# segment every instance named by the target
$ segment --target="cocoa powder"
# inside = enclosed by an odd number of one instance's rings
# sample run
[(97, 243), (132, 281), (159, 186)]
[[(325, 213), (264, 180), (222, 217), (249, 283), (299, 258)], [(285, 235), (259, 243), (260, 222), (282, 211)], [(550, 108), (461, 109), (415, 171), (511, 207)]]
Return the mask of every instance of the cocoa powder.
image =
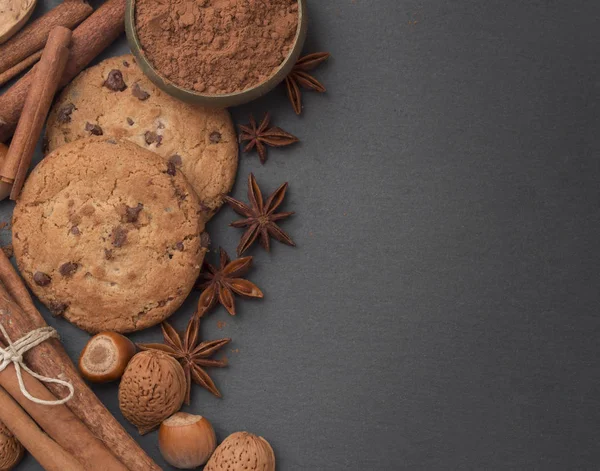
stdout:
[(272, 76), (290, 52), (294, 42), (298, 24), (298, 0), (137, 0), (135, 9), (136, 29), (144, 53), (149, 61), (160, 74), (181, 87), (206, 94), (226, 94), (244, 90), (260, 84)]

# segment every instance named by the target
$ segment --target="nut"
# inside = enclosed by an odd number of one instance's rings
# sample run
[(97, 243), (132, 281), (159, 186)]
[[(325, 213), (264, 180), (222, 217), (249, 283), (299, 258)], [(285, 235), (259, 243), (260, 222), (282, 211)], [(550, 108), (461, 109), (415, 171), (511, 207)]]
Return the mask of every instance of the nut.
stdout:
[(79, 368), (81, 373), (84, 378), (92, 382), (100, 383), (114, 381), (122, 376), (126, 368), (128, 363), (135, 354), (136, 348), (134, 344), (129, 339), (122, 335), (114, 332), (103, 332), (96, 335), (90, 339), (84, 348), (80, 356), (79, 363)]
[(123, 375), (119, 389), (119, 404), (124, 417), (138, 428), (140, 434), (144, 435), (159, 426), (161, 422), (176, 412), (181, 408), (185, 397), (186, 385), (185, 375), (182, 367), (175, 359), (160, 351), (150, 350), (138, 353), (132, 358)]
[(275, 471), (275, 456), (272, 448), (268, 442), (263, 438), (247, 432), (236, 432), (227, 437), (217, 448), (203, 470), (206, 471), (259, 471)]
[(204, 464), (210, 457), (216, 448), (216, 437), (213, 427), (207, 419), (201, 416), (178, 412), (163, 422), (159, 428), (158, 437), (159, 448), (162, 455), (167, 462), (178, 469), (192, 469)]
[(22, 445), (6, 427), (1, 421), (0, 423), (0, 470), (5, 471), (13, 469), (21, 460), (24, 454), (24, 449)]

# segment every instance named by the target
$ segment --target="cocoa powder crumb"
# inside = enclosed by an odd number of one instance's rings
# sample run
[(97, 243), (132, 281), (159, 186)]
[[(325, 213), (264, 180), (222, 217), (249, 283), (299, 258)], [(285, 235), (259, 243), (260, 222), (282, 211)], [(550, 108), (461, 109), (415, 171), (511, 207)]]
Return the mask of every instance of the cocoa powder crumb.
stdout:
[(164, 0), (160, 2), (153, 0), (136, 0), (135, 15), (137, 33), (147, 58), (162, 75), (181, 87), (210, 95), (232, 93), (253, 87), (265, 81), (272, 76), (291, 51), (298, 26), (298, 0), (265, 0), (257, 1), (221, 0)]

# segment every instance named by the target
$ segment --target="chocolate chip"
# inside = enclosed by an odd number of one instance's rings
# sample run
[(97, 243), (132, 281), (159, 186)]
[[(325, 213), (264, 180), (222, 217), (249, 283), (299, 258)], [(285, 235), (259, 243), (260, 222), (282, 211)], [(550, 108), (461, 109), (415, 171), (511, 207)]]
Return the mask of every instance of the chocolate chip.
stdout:
[(77, 226), (73, 226), (71, 229), (71, 234), (76, 235), (80, 235), (80, 231)]
[(221, 140), (222, 134), (216, 131), (210, 134), (209, 138), (212, 143), (219, 143)]
[(172, 176), (175, 176), (176, 174), (176, 167), (174, 163), (170, 161), (168, 161), (167, 164), (167, 169), (166, 173)]
[(159, 147), (162, 143), (163, 137), (162, 135), (158, 135), (156, 141), (156, 147)]
[(150, 96), (150, 94), (141, 88), (138, 83), (135, 83), (132, 87), (132, 92), (133, 96), (137, 98), (141, 101), (143, 101), (147, 100)]
[(56, 317), (63, 315), (66, 310), (69, 306), (67, 304), (56, 301), (52, 301), (47, 304), (47, 306), (53, 316)]
[(51, 277), (48, 275), (42, 272), (37, 272), (33, 275), (33, 279), (35, 283), (39, 286), (47, 286), (51, 281)]
[(109, 73), (107, 78), (104, 84), (107, 88), (113, 91), (121, 91), (126, 90), (127, 86), (124, 81), (121, 71), (117, 69), (112, 69)]
[(60, 274), (66, 277), (68, 277), (74, 274), (77, 270), (79, 266), (77, 263), (69, 262), (62, 264), (59, 269)]
[(182, 161), (181, 157), (177, 154), (175, 154), (171, 156), (168, 161), (172, 163), (177, 167), (179, 167), (182, 165)]
[(85, 129), (87, 131), (94, 135), (98, 136), (103, 135), (103, 131), (101, 127), (100, 126), (96, 124), (92, 124), (88, 122), (86, 122)]
[(125, 60), (124, 59), (123, 64), (125, 67), (129, 67), (129, 63)]
[(207, 248), (210, 246), (211, 242), (210, 236), (207, 231), (200, 234), (200, 241), (201, 247), (206, 248)]
[(144, 136), (145, 137), (145, 141), (147, 145), (150, 145), (158, 140), (158, 136), (155, 132), (149, 131), (147, 131)]
[(143, 208), (143, 206), (140, 202), (136, 207), (126, 207), (125, 212), (124, 218), (124, 222), (132, 223), (137, 222), (139, 215)]
[(133, 119), (132, 119), (128, 117), (127, 120), (127, 122), (130, 126), (134, 124), (134, 123)]
[(117, 141), (115, 139), (111, 138), (109, 139), (108, 139), (104, 142), (115, 145), (117, 144)]
[(183, 242), (180, 241), (175, 244), (175, 249), (179, 251), (183, 251), (184, 250), (184, 246)]
[(107, 260), (112, 260), (113, 258), (113, 251), (110, 249), (104, 249), (104, 253), (106, 261)]
[(71, 122), (71, 115), (73, 111), (77, 109), (73, 103), (64, 106), (60, 108), (57, 114), (57, 121), (62, 124)]
[(126, 243), (127, 239), (127, 229), (126, 229), (121, 226), (117, 226), (113, 231), (111, 236), (112, 240), (112, 245), (116, 247), (121, 247)]

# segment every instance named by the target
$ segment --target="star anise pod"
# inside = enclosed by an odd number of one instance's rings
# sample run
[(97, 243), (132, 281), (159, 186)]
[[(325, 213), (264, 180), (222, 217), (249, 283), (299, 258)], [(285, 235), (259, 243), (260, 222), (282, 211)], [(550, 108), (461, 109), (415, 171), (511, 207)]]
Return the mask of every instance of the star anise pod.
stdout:
[(259, 288), (253, 283), (241, 277), (248, 272), (252, 264), (253, 257), (250, 256), (237, 259), (232, 262), (224, 249), (220, 247), (220, 265), (219, 269), (205, 261), (206, 270), (199, 276), (204, 281), (197, 287), (204, 290), (201, 295), (198, 304), (198, 312), (202, 315), (216, 305), (217, 301), (221, 303), (231, 315), (236, 315), (234, 293), (244, 297), (255, 298), (263, 298), (263, 294)]
[(186, 386), (185, 403), (189, 405), (192, 381), (208, 390), (217, 397), (221, 397), (221, 394), (210, 377), (203, 368), (208, 367), (224, 367), (228, 364), (226, 360), (216, 360), (209, 358), (232, 340), (230, 338), (201, 342), (199, 336), (200, 316), (194, 315), (190, 320), (183, 336), (166, 322), (162, 322), (161, 326), (165, 344), (151, 343), (137, 345), (141, 350), (157, 350), (165, 353), (176, 359), (182, 365), (186, 380)]
[(302, 99), (300, 87), (302, 87), (322, 93), (326, 91), (324, 85), (307, 72), (314, 69), (330, 57), (330, 53), (326, 52), (320, 52), (307, 55), (298, 59), (292, 70), (285, 79), (288, 95), (296, 115), (300, 115), (302, 111)]
[(267, 159), (267, 146), (276, 147), (281, 147), (290, 145), (299, 141), (297, 137), (285, 131), (278, 127), (269, 127), (270, 121), (270, 114), (266, 113), (262, 121), (258, 127), (253, 115), (250, 116), (250, 123), (248, 126), (242, 125), (238, 125), (242, 132), (239, 137), (240, 142), (249, 141), (243, 150), (248, 152), (256, 147), (260, 161), (263, 165)]
[(225, 196), (225, 201), (239, 214), (247, 218), (235, 221), (229, 225), (237, 228), (248, 227), (243, 235), (237, 248), (238, 256), (245, 252), (255, 241), (260, 234), (260, 243), (268, 252), (270, 249), (270, 237), (290, 246), (296, 246), (291, 238), (278, 226), (276, 222), (294, 214), (294, 212), (275, 213), (276, 209), (282, 204), (288, 185), (287, 181), (268, 197), (267, 201), (263, 203), (262, 193), (253, 174), (251, 172), (248, 179), (248, 196), (251, 207), (229, 196)]

